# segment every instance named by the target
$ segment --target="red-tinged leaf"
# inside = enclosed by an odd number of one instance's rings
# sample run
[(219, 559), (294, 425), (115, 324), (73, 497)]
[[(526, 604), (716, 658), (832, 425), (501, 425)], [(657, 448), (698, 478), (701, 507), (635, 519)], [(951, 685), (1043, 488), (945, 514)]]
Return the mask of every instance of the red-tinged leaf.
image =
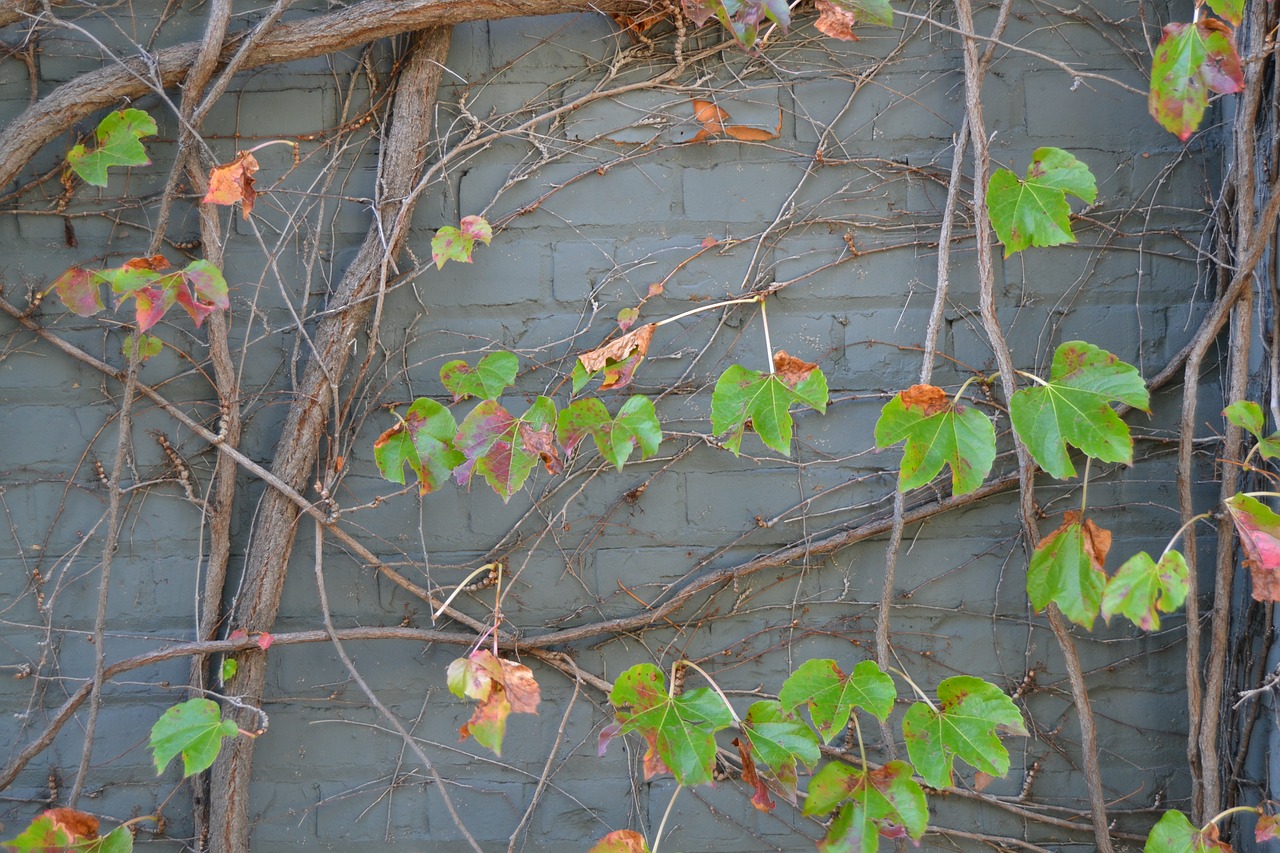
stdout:
[(782, 709), (789, 713), (802, 705), (807, 707), (815, 727), (825, 742), (829, 742), (847, 726), (854, 711), (860, 708), (884, 722), (891, 711), (897, 693), (892, 680), (874, 661), (864, 660), (855, 665), (852, 674), (846, 675), (832, 659), (811, 659), (803, 663), (785, 681), (779, 694)]
[(122, 269), (139, 270), (162, 271), (168, 269), (171, 265), (167, 258), (159, 254), (148, 257), (139, 257), (128, 260), (122, 265)]
[(1186, 816), (1179, 811), (1173, 810), (1165, 813), (1152, 829), (1144, 847), (1144, 853), (1213, 853), (1218, 850), (1222, 853), (1231, 853), (1232, 847), (1219, 839), (1217, 826), (1211, 823), (1203, 830), (1192, 825)]
[(268, 650), (274, 642), (274, 636), (268, 632), (262, 632), (257, 635), (256, 640), (257, 645), (264, 651)]
[(454, 475), (460, 485), (468, 485), (473, 473), (479, 473), (505, 501), (523, 486), (541, 457), (551, 469), (555, 464), (543, 456), (554, 455), (554, 445), (548, 442), (557, 416), (554, 401), (540, 396), (521, 418), (516, 418), (496, 401), (486, 400), (473, 409), (459, 427), (453, 443), (466, 459), (454, 469)]
[(537, 714), (537, 707), (540, 701), (540, 688), (528, 667), (514, 662), (498, 658), (486, 649), (480, 649), (463, 658), (455, 659), (448, 668), (447, 679), (449, 688), (456, 696), (474, 699), (479, 702), (470, 720), (460, 728), (460, 741), (472, 735), (481, 744), (500, 756), (508, 717), (512, 713)]
[(538, 455), (549, 473), (558, 475), (563, 469), (563, 462), (561, 458), (560, 451), (556, 443), (554, 430), (552, 424), (544, 424), (536, 428), (532, 427), (522, 420), (519, 426), (519, 432), (520, 440), (525, 449)]
[(248, 634), (243, 628), (237, 628), (228, 635), (228, 640), (233, 641), (238, 641), (248, 639)]
[(606, 754), (608, 746), (621, 732), (622, 725), (616, 721), (603, 727), (600, 732), (597, 745), (598, 753), (598, 757), (602, 757)]
[(1237, 494), (1225, 502), (1237, 530), (1252, 580), (1252, 597), (1258, 601), (1280, 602), (1280, 516), (1256, 499), (1244, 494)]
[(620, 309), (617, 320), (620, 330), (626, 332), (635, 322), (639, 316), (639, 309), (635, 307)]
[(649, 853), (649, 849), (642, 835), (634, 830), (619, 830), (611, 832), (593, 846), (588, 853)]
[(794, 715), (785, 711), (779, 701), (763, 700), (752, 704), (742, 722), (741, 729), (754, 753), (757, 762), (756, 771), (770, 789), (778, 793), (794, 806), (797, 801), (797, 771), (799, 764), (811, 769), (820, 759), (819, 741), (813, 730)]
[(1056, 603), (1066, 617), (1089, 630), (1100, 611), (1102, 596), (1107, 578), (1102, 569), (1112, 535), (1086, 518), (1083, 522), (1078, 511), (1068, 511), (1061, 525), (1038, 545), (1031, 558), (1027, 579), (1028, 597), (1037, 611), (1042, 611), (1051, 602)]
[(1107, 582), (1102, 595), (1101, 614), (1108, 623), (1113, 615), (1122, 614), (1144, 631), (1158, 630), (1160, 626), (1160, 613), (1172, 613), (1182, 605), (1188, 592), (1188, 568), (1182, 555), (1177, 550), (1170, 550), (1161, 556), (1158, 564), (1144, 550), (1127, 560)]
[(492, 238), (492, 228), (486, 219), (477, 215), (471, 215), (462, 218), (460, 225), (461, 233), (485, 244), (489, 245)]
[(658, 451), (662, 438), (662, 431), (652, 401), (642, 396), (634, 395), (622, 407), (614, 419), (600, 400), (595, 398), (574, 401), (560, 412), (557, 421), (557, 438), (570, 455), (582, 440), (590, 434), (602, 456), (620, 470), (636, 447), (640, 447), (642, 458), (648, 458)]
[(1209, 90), (1225, 95), (1243, 89), (1243, 72), (1231, 30), (1215, 19), (1204, 19), (1193, 24), (1171, 23), (1164, 27), (1162, 38), (1153, 59), (1149, 97), (1149, 111), (1157, 122), (1185, 142), (1198, 127), (1207, 107)]
[(654, 282), (649, 285), (647, 292), (646, 299), (650, 298), (654, 298), (660, 295), (664, 292), (664, 285), (660, 282)]
[[(810, 781), (803, 811), (807, 815), (824, 815), (845, 802), (854, 806), (852, 833), (854, 839), (865, 839), (874, 827), (874, 838), (884, 830), (893, 831), (893, 827), (904, 827), (911, 838), (919, 839), (927, 827), (928, 811), (924, 791), (914, 779), (911, 765), (904, 761), (890, 761), (881, 767), (870, 771), (840, 762), (833, 762), (824, 766)], [(864, 849), (853, 845), (852, 850)]]
[(201, 202), (223, 205), (231, 205), (241, 201), (243, 218), (248, 220), (255, 202), (256, 195), (254, 174), (259, 170), (259, 164), (251, 152), (240, 152), (233, 161), (213, 167), (210, 174), (208, 191)]
[(86, 270), (73, 266), (56, 279), (52, 286), (65, 305), (76, 314), (82, 317), (92, 316), (104, 307), (101, 297), (98, 277)]
[(916, 771), (929, 787), (942, 788), (952, 784), (953, 761), (958, 758), (980, 771), (1003, 778), (1009, 768), (1009, 754), (997, 735), (997, 729), (1020, 735), (1027, 735), (1021, 712), (1010, 698), (994, 685), (973, 676), (956, 676), (943, 680), (937, 687), (938, 703), (933, 707), (923, 702), (914, 703), (903, 718), (903, 733), (909, 755)]
[(465, 461), (465, 457), (453, 445), (458, 428), (452, 414), (444, 406), (428, 398), (419, 398), (410, 407), (401, 422), (381, 434), (374, 444), (375, 461), (383, 477), (392, 482), (403, 484), (405, 480), (404, 469), (406, 465), (418, 477), (419, 493), (425, 495), (441, 488), (454, 470)]
[[(624, 386), (629, 383), (636, 368), (647, 353), (657, 324), (650, 323), (639, 327), (610, 342), (578, 356), (578, 363), (588, 375), (603, 371), (604, 376), (601, 391)], [(575, 388), (580, 387), (575, 381)]]
[(197, 260), (190, 263), (181, 273), (182, 283), (175, 283), (176, 301), (189, 313), (198, 328), (206, 316), (217, 310), (227, 310), (230, 306), (228, 285), (221, 271), (213, 264), (206, 260)]
[(1260, 844), (1274, 840), (1280, 840), (1280, 817), (1272, 814), (1260, 814), (1255, 830), (1255, 837), (1256, 843)]
[(164, 315), (176, 299), (176, 290), (172, 288), (143, 287), (136, 290), (131, 294), (135, 301), (135, 314), (139, 332), (144, 332), (153, 327)]
[(43, 816), (49, 818), (53, 825), (67, 833), (73, 840), (88, 839), (94, 839), (98, 837), (100, 825), (97, 818), (84, 812), (69, 808), (56, 808), (45, 811)]
[(735, 737), (731, 743), (737, 748), (742, 762), (742, 781), (753, 788), (752, 804), (756, 809), (768, 812), (776, 808), (776, 803), (771, 797), (767, 786), (763, 780), (757, 772), (750, 742)]

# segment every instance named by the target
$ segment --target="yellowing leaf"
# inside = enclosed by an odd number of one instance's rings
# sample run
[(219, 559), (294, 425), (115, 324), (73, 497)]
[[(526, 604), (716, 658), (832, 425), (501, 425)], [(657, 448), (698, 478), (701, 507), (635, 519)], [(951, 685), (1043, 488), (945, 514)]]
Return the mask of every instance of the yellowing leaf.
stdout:
[(1208, 91), (1226, 95), (1243, 89), (1243, 71), (1231, 30), (1221, 22), (1211, 18), (1206, 18), (1192, 24), (1170, 23), (1164, 27), (1162, 38), (1153, 58), (1149, 96), (1149, 111), (1159, 124), (1185, 142), (1198, 128), (1208, 104)]
[(609, 833), (592, 847), (588, 853), (649, 853), (649, 849), (642, 835), (634, 830), (618, 830)]
[(67, 155), (67, 164), (76, 174), (92, 186), (107, 187), (107, 169), (113, 166), (147, 165), (151, 162), (140, 139), (157, 133), (157, 126), (153, 118), (144, 111), (136, 109), (126, 109), (110, 113), (100, 123), (95, 133), (96, 146), (90, 150), (83, 144), (76, 144)]
[(449, 260), (467, 263), (472, 263), (472, 255), (474, 244), (477, 240), (488, 246), (492, 237), (492, 230), (489, 224), (484, 218), (477, 216), (463, 217), (459, 227), (445, 226), (438, 230), (431, 243), (433, 260), (439, 270)]
[(496, 657), (486, 649), (480, 649), (463, 658), (456, 659), (448, 667), (447, 680), (450, 691), (456, 696), (474, 699), (479, 702), (468, 722), (460, 728), (460, 741), (472, 736), (481, 744), (500, 756), (508, 717), (512, 713), (537, 714), (537, 707), (540, 702), (540, 688), (527, 666)]
[(1162, 555), (1158, 564), (1146, 551), (1140, 552), (1126, 561), (1106, 583), (1101, 602), (1101, 614), (1108, 623), (1113, 615), (1120, 614), (1125, 616), (1141, 629), (1147, 631), (1159, 630), (1160, 624), (1159, 613), (1171, 613), (1177, 610), (1185, 600), (1188, 590), (1188, 568), (1182, 555), (1175, 549)]

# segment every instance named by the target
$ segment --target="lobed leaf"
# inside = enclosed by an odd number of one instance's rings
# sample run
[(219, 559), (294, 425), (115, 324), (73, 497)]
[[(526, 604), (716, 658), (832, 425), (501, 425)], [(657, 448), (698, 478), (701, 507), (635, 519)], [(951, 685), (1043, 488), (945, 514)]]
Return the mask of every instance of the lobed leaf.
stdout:
[(458, 484), (468, 485), (473, 473), (479, 473), (505, 501), (521, 488), (540, 459), (553, 474), (562, 469), (558, 448), (553, 441), (556, 412), (555, 403), (547, 397), (539, 397), (521, 418), (516, 418), (494, 400), (485, 400), (469, 413), (460, 426), (454, 440), (454, 446), (466, 457), (453, 471)]
[(1123, 614), (1144, 631), (1158, 630), (1160, 626), (1159, 613), (1173, 613), (1184, 603), (1188, 590), (1188, 568), (1182, 555), (1177, 550), (1170, 550), (1162, 555), (1158, 564), (1146, 551), (1140, 552), (1126, 561), (1106, 583), (1101, 599), (1101, 616), (1109, 623), (1112, 615)]
[(217, 703), (209, 699), (195, 698), (169, 708), (151, 728), (150, 745), (158, 775), (162, 773), (172, 759), (181, 753), (184, 778), (203, 771), (212, 765), (219, 752), (223, 738), (236, 736), (239, 730), (233, 721), (222, 719)]
[(136, 340), (137, 356), (140, 361), (144, 361), (159, 354), (163, 349), (162, 339), (146, 334), (141, 333), (136, 336), (132, 335), (127, 336), (122, 345), (122, 351), (126, 358), (134, 358), (135, 342)]
[(712, 396), (712, 428), (715, 435), (727, 434), (723, 441), (725, 447), (738, 456), (743, 436), (749, 425), (765, 445), (785, 455), (789, 455), (793, 426), (790, 410), (792, 405), (802, 405), (824, 414), (828, 398), (827, 381), (821, 370), (815, 368), (794, 385), (790, 384), (779, 373), (767, 374), (749, 370), (739, 365), (732, 365), (719, 377)]
[(473, 369), (463, 360), (450, 361), (440, 368), (440, 378), (445, 387), (453, 395), (454, 403), (473, 396), (485, 399), (497, 399), (505, 389), (514, 385), (519, 366), (519, 358), (511, 352), (500, 351), (486, 354)]
[(1244, 494), (1236, 494), (1225, 502), (1238, 534), (1252, 581), (1252, 597), (1258, 601), (1280, 601), (1280, 516), (1256, 499)]
[(884, 722), (891, 711), (897, 693), (892, 680), (874, 661), (866, 660), (856, 664), (851, 675), (846, 675), (832, 659), (811, 659), (803, 663), (785, 681), (779, 694), (782, 709), (790, 713), (801, 705), (807, 706), (815, 727), (825, 742), (829, 742), (847, 726), (854, 710), (862, 709)]
[(1006, 258), (1030, 246), (1045, 247), (1076, 242), (1070, 223), (1070, 208), (1065, 196), (1069, 193), (1091, 204), (1096, 200), (1096, 182), (1088, 167), (1067, 151), (1051, 147), (1042, 147), (1035, 151), (1025, 179), (1020, 179), (1011, 171), (1002, 168), (993, 173), (988, 181), (987, 198), (991, 223), (1004, 247)]
[(570, 455), (584, 438), (591, 436), (602, 456), (620, 471), (635, 448), (640, 448), (642, 458), (646, 459), (656, 453), (662, 441), (662, 431), (653, 403), (646, 397), (635, 395), (625, 402), (616, 418), (611, 417), (607, 409), (600, 400), (593, 398), (575, 401), (560, 411), (557, 421), (557, 439)]
[(256, 200), (255, 180), (254, 176), (261, 166), (251, 152), (238, 152), (233, 161), (215, 166), (210, 172), (208, 190), (200, 202), (208, 204), (233, 205), (239, 201), (242, 206), (242, 215), (245, 220), (249, 219)]
[(93, 316), (104, 307), (100, 292), (100, 281), (97, 275), (74, 265), (54, 281), (52, 287), (66, 306), (77, 315), (83, 317)]
[(453, 442), (458, 428), (453, 416), (444, 406), (428, 398), (420, 398), (411, 405), (402, 421), (381, 434), (374, 444), (375, 461), (383, 477), (389, 481), (401, 484), (405, 483), (404, 469), (406, 464), (418, 478), (420, 495), (438, 490), (448, 479), (453, 470), (465, 461), (464, 455), (455, 448)]
[(840, 762), (827, 763), (810, 781), (803, 811), (807, 815), (824, 815), (840, 805), (842, 809), (829, 828), (826, 838), (819, 845), (819, 850), (843, 850), (876, 851), (881, 833), (896, 834), (893, 829), (900, 828), (913, 839), (919, 839), (927, 828), (928, 810), (924, 791), (914, 779), (911, 764), (896, 760), (888, 762), (878, 769), (868, 770)]
[(1185, 142), (1198, 128), (1208, 104), (1208, 91), (1226, 95), (1243, 89), (1243, 71), (1231, 30), (1221, 22), (1210, 17), (1191, 24), (1171, 23), (1165, 26), (1153, 58), (1149, 96), (1149, 111), (1158, 123)]
[(537, 714), (537, 707), (540, 702), (540, 688), (528, 666), (498, 658), (486, 649), (479, 649), (466, 657), (455, 659), (447, 668), (447, 684), (453, 695), (477, 700), (478, 704), (469, 720), (459, 729), (460, 741), (472, 736), (481, 744), (500, 756), (505, 735), (507, 719), (511, 713)]
[(644, 760), (645, 779), (668, 769), (680, 784), (693, 785), (711, 782), (716, 753), (715, 732), (731, 726), (733, 720), (731, 712), (716, 693), (707, 687), (690, 690), (674, 697), (668, 694), (663, 673), (651, 664), (639, 664), (625, 671), (616, 679), (609, 698), (616, 711), (621, 733), (636, 732), (646, 739), (648, 747)]
[(1080, 513), (1072, 511), (1065, 514), (1064, 523), (1037, 546), (1031, 558), (1027, 578), (1028, 597), (1037, 611), (1042, 611), (1051, 602), (1056, 603), (1067, 618), (1087, 629), (1091, 629), (1100, 609), (1107, 578), (1102, 569), (1111, 539), (1111, 534), (1088, 519), (1081, 521)]
[(140, 139), (157, 134), (157, 126), (153, 118), (146, 112), (132, 108), (109, 113), (99, 124), (95, 133), (95, 148), (89, 149), (83, 144), (76, 144), (67, 155), (66, 160), (72, 171), (92, 186), (107, 187), (107, 169), (113, 166), (127, 166), (148, 165), (152, 163)]
[(472, 264), (472, 254), (476, 240), (488, 245), (492, 236), (492, 230), (487, 220), (478, 216), (463, 217), (459, 227), (449, 226), (440, 227), (431, 242), (433, 260), (439, 270), (449, 260)]
[(883, 408), (875, 429), (876, 446), (882, 448), (906, 441), (899, 477), (899, 489), (904, 492), (928, 483), (947, 465), (951, 466), (953, 493), (961, 496), (979, 488), (992, 467), (996, 454), (996, 441), (994, 428), (989, 418), (976, 409), (953, 404), (943, 390), (930, 385), (917, 385), (896, 395)]
[(800, 764), (812, 769), (820, 758), (819, 742), (812, 729), (782, 707), (779, 701), (763, 700), (752, 704), (742, 722), (741, 730), (755, 756), (765, 768), (756, 772), (763, 784), (777, 791), (794, 805), (797, 799), (797, 769)]
[(1128, 427), (1109, 405), (1118, 402), (1149, 412), (1149, 396), (1144, 382), (1136, 369), (1105, 350), (1081, 341), (1063, 343), (1056, 349), (1049, 382), (1016, 391), (1010, 401), (1010, 415), (1014, 429), (1040, 467), (1057, 479), (1068, 479), (1076, 474), (1069, 457), (1068, 444), (1101, 461), (1131, 463), (1133, 446)]
[(1017, 735), (1027, 735), (1021, 713), (1010, 698), (994, 685), (973, 676), (956, 676), (939, 682), (937, 710), (922, 702), (913, 703), (903, 719), (903, 732), (910, 758), (920, 776), (932, 788), (942, 788), (951, 785), (954, 759), (960, 759), (980, 771), (996, 776), (1004, 776), (1009, 768), (1009, 754), (995, 732), (999, 727)]
[(1176, 810), (1172, 810), (1165, 813), (1152, 829), (1144, 847), (1144, 853), (1211, 853), (1215, 851), (1231, 852), (1232, 848), (1224, 842), (1219, 840), (1217, 826), (1211, 823), (1203, 830), (1193, 826), (1184, 814)]
[(1265, 434), (1265, 419), (1260, 405), (1252, 401), (1242, 400), (1229, 405), (1223, 412), (1224, 417), (1231, 423), (1249, 432), (1256, 439), (1258, 452), (1265, 459), (1273, 459), (1280, 458), (1280, 432)]

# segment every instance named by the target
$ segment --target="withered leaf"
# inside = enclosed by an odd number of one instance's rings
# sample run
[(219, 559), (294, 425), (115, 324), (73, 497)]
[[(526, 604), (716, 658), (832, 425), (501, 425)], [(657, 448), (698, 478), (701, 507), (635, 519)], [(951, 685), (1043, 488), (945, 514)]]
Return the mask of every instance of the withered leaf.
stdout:
[(1111, 545), (1112, 539), (1111, 531), (1101, 528), (1090, 519), (1085, 519), (1081, 523), (1081, 515), (1079, 511), (1072, 510), (1065, 513), (1062, 525), (1055, 532), (1062, 531), (1071, 524), (1082, 523), (1083, 538), (1085, 551), (1095, 569), (1102, 569)]
[(742, 761), (742, 776), (743, 782), (753, 787), (752, 803), (755, 808), (762, 811), (771, 811), (776, 807), (776, 803), (772, 798), (766, 784), (757, 771), (750, 744), (738, 738), (734, 738), (732, 744), (737, 748)]
[(519, 427), (520, 436), (525, 448), (538, 454), (548, 471), (553, 475), (560, 473), (563, 469), (563, 462), (555, 440), (554, 428), (551, 424), (543, 425), (536, 429), (521, 420)]
[(122, 266), (126, 269), (161, 271), (169, 267), (170, 263), (166, 257), (159, 254), (148, 257), (143, 257), (133, 258), (125, 262)]
[[(589, 374), (604, 370), (605, 374), (601, 389), (606, 390), (624, 385), (628, 382), (637, 364), (646, 355), (656, 328), (656, 324), (649, 323), (603, 345), (578, 356), (578, 361)], [(638, 356), (628, 369), (620, 366), (633, 356)]]
[(902, 392), (901, 396), (904, 405), (909, 408), (918, 410), (927, 417), (947, 409), (949, 402), (949, 397), (944, 390), (935, 386), (924, 384), (917, 384)]
[(233, 205), (238, 201), (242, 203), (242, 216), (247, 220), (251, 214), (256, 198), (254, 174), (259, 170), (259, 164), (251, 152), (240, 152), (233, 161), (214, 167), (210, 173), (208, 190), (201, 202), (225, 205)]
[(50, 819), (54, 826), (66, 832), (73, 840), (90, 839), (97, 839), (99, 830), (99, 822), (97, 818), (84, 812), (69, 808), (55, 808), (44, 812), (43, 816)]
[(513, 712), (535, 714), (540, 700), (540, 688), (528, 666), (495, 657), (490, 651), (481, 648), (464, 658), (455, 659), (448, 668), (447, 678), (450, 691), (460, 697), (472, 698), (479, 702), (470, 719), (459, 729), (461, 741), (473, 735), (478, 742), (500, 755), (508, 716)]
[(793, 389), (808, 378), (817, 368), (817, 364), (808, 362), (790, 355), (783, 350), (778, 350), (775, 354), (773, 360), (775, 372), (788, 386)]
[(847, 41), (860, 41), (852, 29), (857, 20), (856, 16), (849, 10), (842, 8), (827, 0), (816, 0), (816, 7), (819, 12), (819, 17), (815, 24), (815, 28), (829, 37)]

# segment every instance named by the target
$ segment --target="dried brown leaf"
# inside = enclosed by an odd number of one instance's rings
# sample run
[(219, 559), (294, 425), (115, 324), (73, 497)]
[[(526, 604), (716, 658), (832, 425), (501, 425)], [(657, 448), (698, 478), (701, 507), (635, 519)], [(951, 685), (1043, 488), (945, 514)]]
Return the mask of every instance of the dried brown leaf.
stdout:
[(949, 397), (943, 389), (927, 384), (917, 384), (902, 392), (901, 396), (903, 404), (907, 408), (919, 410), (923, 416), (928, 417), (947, 409), (949, 405)]
[(260, 167), (251, 152), (240, 152), (233, 161), (216, 166), (211, 170), (208, 190), (201, 202), (225, 205), (232, 205), (238, 201), (242, 203), (242, 214), (245, 219), (249, 218), (256, 199), (253, 176)]
[(853, 33), (853, 26), (856, 21), (856, 15), (826, 0), (816, 0), (816, 7), (819, 12), (819, 17), (815, 24), (815, 28), (829, 37), (847, 41), (859, 41), (858, 37)]

